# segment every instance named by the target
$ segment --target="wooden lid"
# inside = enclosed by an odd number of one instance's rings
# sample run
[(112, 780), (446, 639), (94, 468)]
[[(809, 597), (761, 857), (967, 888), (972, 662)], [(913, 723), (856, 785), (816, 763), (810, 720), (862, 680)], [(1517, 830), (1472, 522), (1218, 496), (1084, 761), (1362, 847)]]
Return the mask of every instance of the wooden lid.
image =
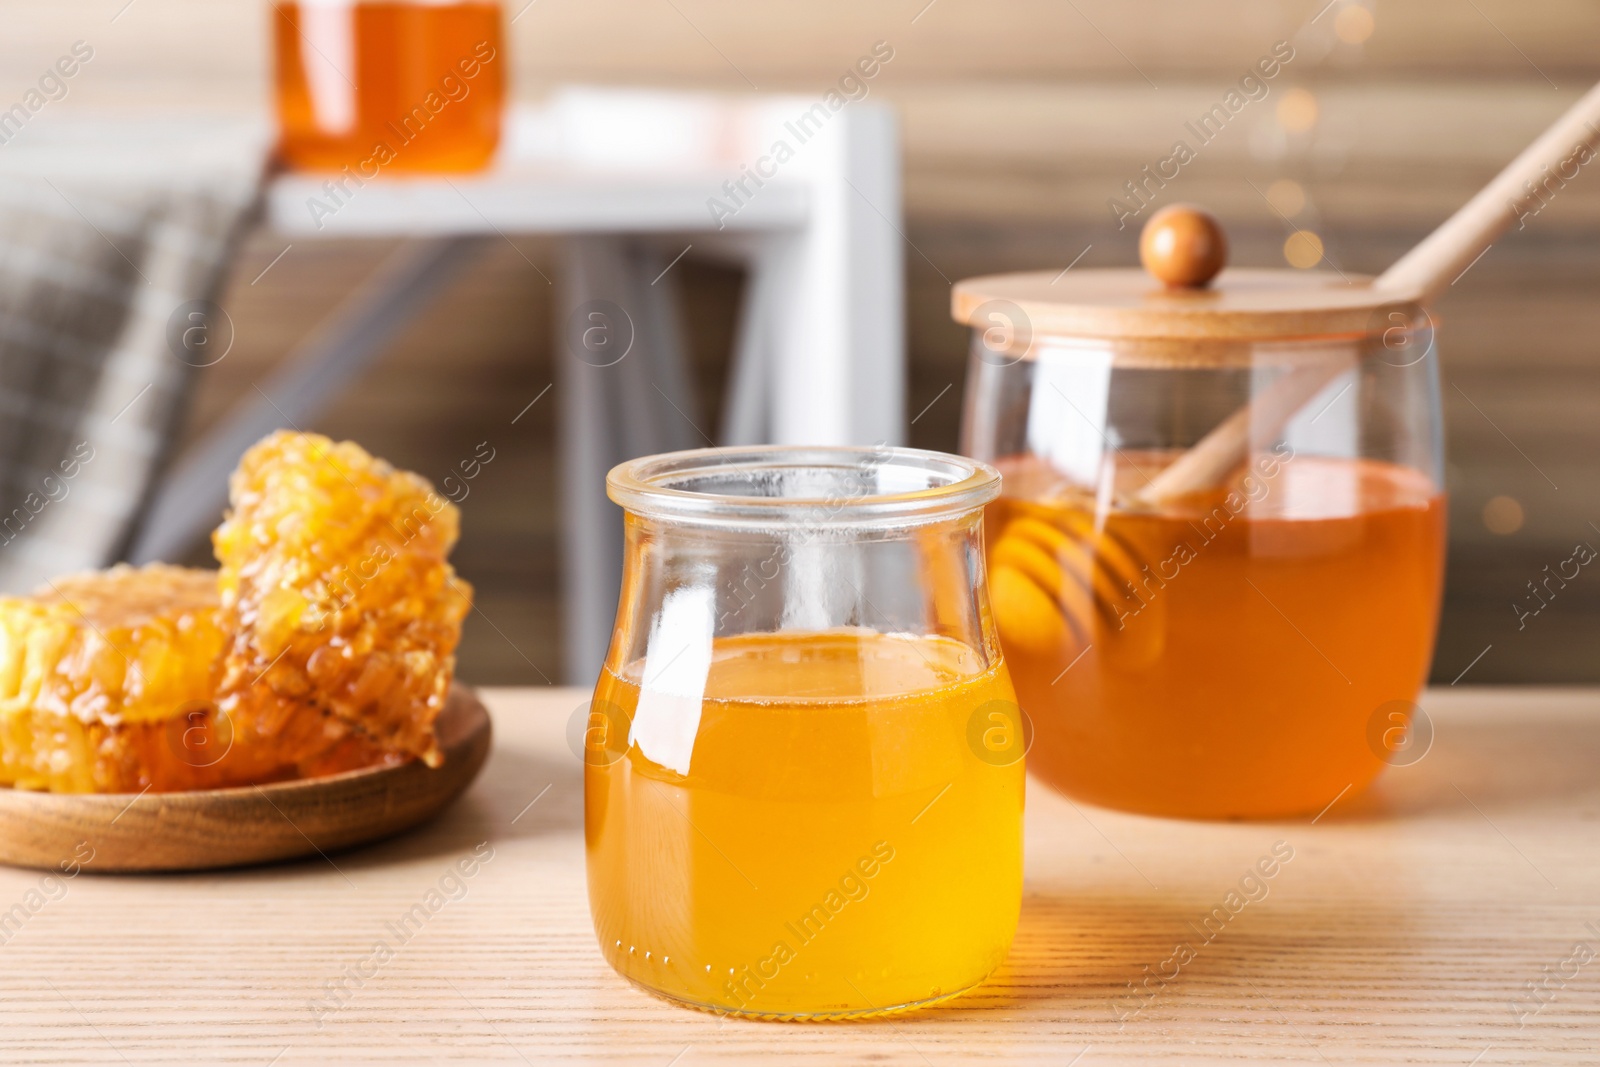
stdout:
[(1005, 322), (1020, 335), (1179, 340), (1255, 340), (1350, 336), (1382, 331), (1390, 310), (1399, 310), (1411, 321), (1418, 316), (1416, 301), (1392, 292), (1373, 290), (1367, 276), (1282, 270), (1228, 269), (1208, 289), (1171, 289), (1138, 269), (1075, 270), (1063, 276), (1050, 271), (983, 276), (958, 282), (952, 292), (952, 315), (963, 324), (984, 329)]
[(1381, 332), (1396, 323), (1415, 324), (1422, 316), (1416, 295), (1373, 288), (1369, 276), (1299, 270), (1221, 269), (1226, 256), (1227, 240), (1212, 216), (1186, 204), (1159, 211), (1147, 224), (1141, 242), (1141, 256), (1151, 273), (1130, 269), (1048, 271), (985, 276), (957, 282), (952, 291), (952, 314), (957, 321), (982, 330), (1003, 329), (1011, 349), (1031, 347), (1032, 338), (1045, 336), (1204, 342), (1226, 342), (1351, 337)]

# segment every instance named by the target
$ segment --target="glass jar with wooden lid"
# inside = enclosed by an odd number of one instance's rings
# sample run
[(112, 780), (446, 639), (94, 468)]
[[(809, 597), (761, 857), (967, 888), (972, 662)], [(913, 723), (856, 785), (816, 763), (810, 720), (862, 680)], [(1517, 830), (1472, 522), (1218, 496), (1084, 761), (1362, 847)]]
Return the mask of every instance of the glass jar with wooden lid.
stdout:
[(1190, 817), (1269, 817), (1312, 812), (1370, 781), (1392, 759), (1430, 664), (1440, 599), (1445, 527), (1438, 365), (1434, 329), (1419, 294), (1331, 271), (1225, 270), (1226, 237), (1208, 214), (1180, 205), (1151, 219), (1140, 248), (1148, 270), (1080, 270), (975, 277), (954, 287), (953, 314), (973, 329), (962, 450), (1002, 470), (1003, 492), (985, 518), (992, 604), (1002, 646), (1035, 738), (1027, 761), (1036, 776), (1070, 796), (1126, 810)]

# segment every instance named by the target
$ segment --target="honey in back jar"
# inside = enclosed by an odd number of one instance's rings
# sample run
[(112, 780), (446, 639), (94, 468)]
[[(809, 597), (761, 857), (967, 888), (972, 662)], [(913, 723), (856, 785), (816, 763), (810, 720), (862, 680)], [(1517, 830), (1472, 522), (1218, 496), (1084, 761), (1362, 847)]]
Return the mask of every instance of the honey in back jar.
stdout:
[(362, 180), (387, 172), (460, 172), (486, 166), (498, 145), (506, 84), (499, 3), (394, 1), (390, 0), (292, 0), (274, 4), (273, 21), (281, 156), (291, 167), (336, 171), (347, 167)]
[(641, 666), (599, 678), (585, 749), (588, 882), (597, 937), (611, 966), (639, 985), (695, 1006), (759, 1016), (820, 1017), (869, 1013), (944, 999), (978, 983), (1003, 960), (1017, 922), (1022, 874), (1023, 767), (1020, 758), (987, 761), (970, 739), (975, 713), (992, 702), (1016, 707), (1003, 661), (987, 667), (969, 647), (950, 638), (841, 630), (744, 634), (715, 640), (691, 735), (673, 729), (685, 719), (680, 698), (641, 687)]
[[(1071, 796), (1122, 809), (1192, 817), (1245, 817), (1317, 812), (1344, 792), (1367, 784), (1385, 765), (1367, 730), (1370, 716), (1388, 702), (1412, 700), (1427, 676), (1440, 595), (1445, 525), (1443, 497), (1427, 477), (1412, 468), (1377, 460), (1301, 455), (1284, 446), (1254, 458), (1246, 478), (1148, 510), (1103, 509), (1034, 456), (1002, 460), (1003, 494), (986, 512), (991, 594), (998, 630), (1023, 708), (1036, 722), (1028, 766), (1040, 778)], [(1115, 460), (1118, 495), (1135, 490), (1177, 455), (1123, 451)]]

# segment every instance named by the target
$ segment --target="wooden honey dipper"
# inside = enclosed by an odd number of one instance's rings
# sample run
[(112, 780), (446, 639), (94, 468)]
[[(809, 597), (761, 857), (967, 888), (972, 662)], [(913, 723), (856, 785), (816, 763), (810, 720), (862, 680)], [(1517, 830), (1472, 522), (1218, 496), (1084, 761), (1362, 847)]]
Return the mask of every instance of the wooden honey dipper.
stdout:
[[(1226, 238), (1211, 215), (1179, 204), (1153, 215), (1141, 237), (1141, 258), (1148, 272), (1167, 286), (1153, 292), (1129, 271), (1081, 271), (1064, 287), (1061, 274), (1021, 274), (972, 279), (954, 287), (954, 317), (978, 328), (992, 325), (996, 307), (1026, 323), (1027, 329), (1011, 331), (1029, 359), (1042, 336), (1135, 339), (1181, 349), (1208, 340), (1265, 341), (1293, 337), (1360, 336), (1399, 309), (1411, 323), (1514, 222), (1550, 175), (1589, 161), (1600, 142), (1600, 86), (1595, 87), (1445, 223), (1376, 279), (1355, 281), (1307, 272), (1229, 271), (1219, 289), (1207, 288), (1227, 260)], [(1097, 630), (1119, 631), (1127, 597), (1147, 567), (1137, 548), (1102, 530), (1089, 514), (1067, 518), (1057, 509), (1053, 518), (1018, 517), (994, 533), (991, 573), (992, 593), (1003, 638), (1035, 651), (1073, 659)], [(1140, 511), (1224, 486), (1249, 458), (1251, 442), (1275, 437), (1293, 416), (1350, 367), (1348, 360), (1320, 360), (1295, 364), (1143, 485), (1117, 498), (1118, 506)], [(1139, 658), (1141, 643), (1122, 651)], [(1135, 627), (1134, 631), (1153, 636), (1155, 627)]]
[[(1564, 164), (1592, 155), (1600, 144), (1600, 85), (1596, 85), (1465, 205), (1369, 285), (1371, 289), (1428, 307), (1520, 216), (1515, 205), (1527, 201), (1549, 176)], [(1309, 364), (1289, 372), (1217, 426), (1133, 496), (1138, 502), (1153, 503), (1217, 486), (1244, 461), (1251, 437), (1271, 436), (1347, 367)], [(1227, 245), (1214, 219), (1197, 209), (1175, 206), (1153, 216), (1141, 237), (1141, 258), (1148, 270), (1170, 286), (1203, 287), (1222, 269)]]

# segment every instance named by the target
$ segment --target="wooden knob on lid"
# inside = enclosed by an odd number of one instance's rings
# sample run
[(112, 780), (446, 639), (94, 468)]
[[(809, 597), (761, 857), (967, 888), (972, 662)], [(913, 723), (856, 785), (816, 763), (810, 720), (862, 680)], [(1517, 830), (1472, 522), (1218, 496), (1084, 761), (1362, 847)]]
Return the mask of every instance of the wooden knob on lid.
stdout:
[(1140, 241), (1140, 259), (1147, 271), (1170, 287), (1199, 288), (1208, 284), (1226, 265), (1228, 248), (1226, 236), (1218, 220), (1208, 212), (1194, 205), (1176, 204), (1161, 209), (1151, 217), (1142, 230)]

